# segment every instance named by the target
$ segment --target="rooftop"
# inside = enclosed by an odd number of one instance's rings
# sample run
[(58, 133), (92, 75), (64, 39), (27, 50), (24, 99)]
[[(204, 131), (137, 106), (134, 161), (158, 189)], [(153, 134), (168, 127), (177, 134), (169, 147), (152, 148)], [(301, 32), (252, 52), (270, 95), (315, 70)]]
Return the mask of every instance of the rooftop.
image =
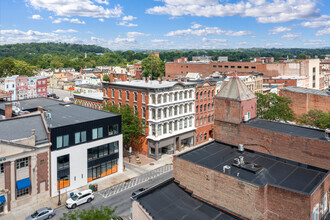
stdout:
[(73, 96), (78, 98), (80, 97), (81, 98), (85, 98), (90, 99), (99, 100), (103, 101), (103, 93), (101, 92), (95, 92), (97, 93), (93, 93), (77, 94), (76, 93), (72, 95), (75, 95)]
[(148, 190), (142, 193), (137, 196), (137, 200), (146, 211), (155, 219), (163, 220), (172, 219), (185, 219), (194, 220), (207, 219), (222, 220), (239, 219), (222, 211), (199, 200), (194, 198), (186, 192), (170, 179), (164, 183), (159, 185), (152, 190)]
[(260, 119), (253, 119), (244, 124), (251, 127), (252, 127), (264, 129), (291, 135), (303, 137), (313, 139), (322, 140), (326, 141), (325, 137), (324, 130), (311, 128), (302, 126), (293, 125), (291, 124), (272, 121)]
[(306, 88), (291, 86), (283, 88), (281, 90), (293, 92), (308, 94), (312, 94), (317, 95), (330, 97), (330, 93), (329, 95), (327, 92), (320, 90)]
[[(85, 107), (77, 105), (70, 103), (64, 103), (60, 101), (47, 98), (37, 98), (33, 99), (19, 100), (20, 109), (24, 109), (24, 111), (37, 111), (37, 106), (43, 107), (44, 110), (51, 114), (51, 119), (47, 119), (46, 123), (53, 128), (56, 127), (60, 127), (75, 124), (93, 121), (118, 116), (118, 114), (103, 111)], [(5, 102), (0, 103), (0, 109), (5, 110)]]
[(12, 141), (25, 138), (28, 138), (32, 136), (32, 131), (34, 128), (35, 132), (36, 144), (40, 144), (43, 143), (48, 142), (48, 139), (46, 131), (40, 115), (40, 114), (37, 115), (29, 116), (14, 118), (6, 120), (0, 120), (0, 139), (3, 140)]
[(147, 82), (144, 80), (133, 80), (131, 81), (120, 81), (108, 83), (105, 82), (104, 84), (117, 85), (132, 87), (147, 88), (153, 89), (166, 88), (170, 88), (177, 84), (186, 85), (192, 85), (195, 83), (189, 82), (183, 82), (171, 81), (173, 82), (167, 81), (162, 81), (161, 85), (158, 80), (150, 80)]
[[(223, 166), (228, 165), (232, 168), (229, 175), (246, 182), (259, 186), (265, 186), (268, 184), (304, 194), (312, 194), (317, 187), (322, 183), (325, 177), (329, 174), (328, 170), (323, 169), (281, 158), (245, 149), (242, 153), (237, 150), (237, 147), (218, 142), (213, 142), (177, 156), (178, 157), (196, 164), (219, 172), (223, 172)], [(245, 163), (244, 167), (238, 167), (233, 165), (234, 159), (239, 157), (243, 155)]]
[(75, 86), (81, 88), (94, 89), (100, 89), (103, 87), (101, 85), (87, 84), (82, 84), (81, 85), (77, 85)]
[(253, 93), (245, 84), (242, 80), (235, 76), (236, 77), (232, 77), (228, 83), (224, 85), (216, 96), (216, 97), (223, 98), (234, 99), (243, 101), (244, 100), (249, 100), (256, 97)]

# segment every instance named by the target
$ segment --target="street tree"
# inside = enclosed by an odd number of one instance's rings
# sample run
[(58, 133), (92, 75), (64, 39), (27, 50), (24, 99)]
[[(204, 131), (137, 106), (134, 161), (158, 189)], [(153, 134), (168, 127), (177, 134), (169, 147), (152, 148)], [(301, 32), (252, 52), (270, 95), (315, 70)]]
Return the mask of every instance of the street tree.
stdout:
[(165, 73), (165, 65), (163, 61), (158, 57), (153, 55), (149, 55), (149, 56), (143, 59), (141, 63), (143, 74), (144, 77), (152, 77), (152, 79), (156, 79), (159, 77), (163, 77)]
[(134, 113), (134, 112), (133, 108), (128, 105), (121, 106), (119, 109), (117, 105), (113, 105), (109, 104), (105, 106), (104, 106), (103, 110), (119, 114), (121, 114), (122, 118), (122, 127), (123, 141), (126, 148), (127, 150), (130, 145), (134, 148), (140, 147), (139, 146), (139, 144), (141, 139), (144, 135), (145, 126), (143, 120), (139, 118), (138, 113)]
[(105, 74), (103, 77), (103, 81), (109, 82), (110, 80), (109, 75)]
[(319, 128), (324, 129), (330, 128), (330, 112), (324, 112), (320, 110), (311, 110), (307, 112), (309, 113), (305, 113), (298, 118), (297, 121), (298, 123), (315, 127)]
[(281, 97), (274, 93), (270, 93), (266, 94), (257, 93), (257, 116), (263, 118), (263, 119), (279, 121), (283, 120), (286, 121), (291, 121), (295, 119), (294, 113), (292, 109), (291, 109), (289, 105), (292, 101), (290, 99), (285, 97)]
[(83, 209), (82, 210), (78, 209), (73, 211), (71, 209), (68, 213), (64, 213), (62, 218), (60, 219), (63, 220), (110, 220), (114, 220), (119, 219), (115, 214), (115, 212), (116, 208), (112, 209), (111, 207), (103, 206), (102, 205), (99, 209), (95, 209), (92, 205), (91, 209), (87, 210)]

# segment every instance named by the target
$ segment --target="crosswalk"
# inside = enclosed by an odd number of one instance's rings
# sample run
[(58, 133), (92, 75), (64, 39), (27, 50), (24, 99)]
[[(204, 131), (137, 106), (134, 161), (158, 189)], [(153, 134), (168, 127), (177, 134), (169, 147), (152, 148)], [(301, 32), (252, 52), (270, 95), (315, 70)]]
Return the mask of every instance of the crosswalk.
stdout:
[(102, 197), (107, 198), (123, 191), (133, 187), (140, 184), (148, 181), (165, 173), (169, 172), (173, 170), (173, 165), (165, 165), (149, 172), (141, 175), (137, 177), (133, 178), (128, 181), (121, 183), (107, 189), (100, 191), (99, 193)]

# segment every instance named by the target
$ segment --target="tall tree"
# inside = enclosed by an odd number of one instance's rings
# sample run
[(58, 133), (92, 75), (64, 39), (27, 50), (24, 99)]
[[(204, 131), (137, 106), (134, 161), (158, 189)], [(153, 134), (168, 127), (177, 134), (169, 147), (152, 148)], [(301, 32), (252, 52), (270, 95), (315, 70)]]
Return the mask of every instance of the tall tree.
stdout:
[(278, 121), (282, 120), (287, 121), (291, 121), (295, 119), (294, 113), (292, 109), (291, 109), (289, 105), (291, 102), (291, 100), (285, 97), (281, 97), (274, 93), (265, 94), (257, 93), (257, 116), (258, 116), (264, 119), (270, 120), (274, 120)]
[(301, 124), (308, 125), (319, 128), (324, 129), (330, 128), (330, 112), (327, 112), (327, 113), (320, 110), (310, 110), (306, 115), (306, 113), (300, 116), (297, 120), (297, 122)]
[(126, 147), (127, 150), (129, 146), (136, 147), (134, 148), (138, 147), (140, 139), (144, 136), (145, 127), (144, 125), (144, 121), (138, 117), (138, 113), (134, 113), (134, 112), (133, 108), (128, 105), (125, 105), (119, 108), (115, 105), (107, 104), (109, 105), (104, 106), (103, 110), (119, 114), (121, 114), (122, 118), (122, 127), (123, 141)]
[(148, 77), (152, 77), (152, 79), (156, 79), (159, 77), (163, 77), (165, 73), (165, 65), (163, 61), (158, 57), (153, 55), (149, 55), (149, 56), (143, 59), (141, 64), (143, 72), (143, 76)]
[(116, 208), (112, 209), (113, 208), (105, 206), (101, 206), (99, 209), (95, 209), (93, 206), (92, 208), (88, 210), (82, 209), (83, 210), (78, 209), (73, 211), (71, 210), (67, 213), (63, 213), (63, 218), (62, 216), (61, 220), (79, 220), (77, 219), (84, 220), (115, 220), (119, 219), (115, 214), (115, 212)]
[(0, 77), (4, 77), (12, 75), (15, 67), (15, 60), (11, 57), (7, 57), (9, 58), (6, 58), (1, 61), (0, 62)]
[(109, 75), (105, 74), (104, 76), (103, 74), (103, 81), (105, 81), (109, 82), (110, 80)]

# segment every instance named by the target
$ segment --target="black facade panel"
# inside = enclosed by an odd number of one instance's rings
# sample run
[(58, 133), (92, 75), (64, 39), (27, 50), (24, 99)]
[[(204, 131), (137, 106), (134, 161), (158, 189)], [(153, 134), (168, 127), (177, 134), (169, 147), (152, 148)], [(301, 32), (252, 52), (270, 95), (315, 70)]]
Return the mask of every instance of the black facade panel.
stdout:
[(110, 161), (114, 159), (118, 159), (119, 157), (119, 153), (116, 153), (100, 158), (89, 161), (88, 162), (88, 167), (90, 167), (98, 165), (102, 163)]
[[(110, 137), (116, 135), (108, 135), (108, 126), (114, 124), (119, 124), (119, 131), (117, 135), (121, 134), (121, 115), (98, 120), (83, 123), (75, 124), (68, 126), (59, 127), (50, 129), (51, 137), (51, 142), (52, 144), (51, 149), (52, 151), (59, 150), (72, 146), (76, 145), (75, 142), (75, 133), (77, 132), (86, 131), (86, 143), (99, 140)], [(67, 135), (68, 134), (69, 136), (69, 146), (57, 149), (56, 144), (56, 137), (59, 136)], [(103, 137), (98, 139), (92, 139), (92, 129), (96, 128), (100, 128), (98, 127), (103, 127)]]
[(70, 174), (70, 168), (66, 168), (64, 169), (58, 170), (57, 173), (57, 177), (59, 178), (65, 176), (69, 176)]

